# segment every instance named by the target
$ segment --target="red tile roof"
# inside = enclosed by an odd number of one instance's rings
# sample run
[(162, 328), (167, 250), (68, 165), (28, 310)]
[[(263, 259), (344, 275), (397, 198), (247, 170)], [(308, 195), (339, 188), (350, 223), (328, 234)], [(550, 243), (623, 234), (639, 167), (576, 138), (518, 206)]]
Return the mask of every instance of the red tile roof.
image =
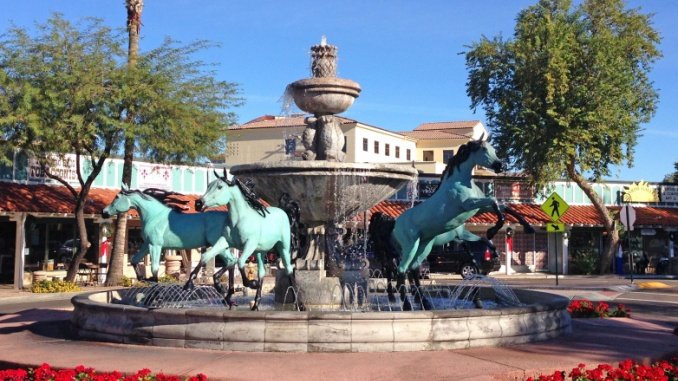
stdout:
[[(75, 201), (67, 188), (62, 186), (42, 185), (29, 185), (4, 182), (0, 182), (0, 211), (7, 212), (61, 213), (73, 213), (75, 206)], [(85, 206), (84, 210), (86, 214), (100, 214), (103, 208), (111, 202), (117, 193), (116, 190), (110, 189), (96, 188), (91, 191)]]
[[(636, 211), (637, 217), (635, 226), (678, 226), (678, 208), (637, 207)], [(567, 225), (584, 226), (600, 226), (604, 224), (592, 205), (571, 205), (565, 215), (561, 218), (561, 222)], [(542, 211), (540, 206), (535, 204), (507, 204), (525, 219), (529, 224), (540, 226), (551, 221), (546, 214)], [(392, 217), (396, 217), (410, 207), (410, 202), (386, 200), (370, 209), (370, 213), (382, 212)], [(473, 224), (492, 224), (496, 222), (496, 218), (493, 212), (484, 212), (471, 217), (467, 222)], [(506, 221), (510, 223), (518, 223), (516, 219), (510, 215), (506, 214)]]
[[(19, 212), (72, 214), (75, 206), (74, 200), (66, 188), (62, 186), (46, 185), (29, 185), (6, 182), (0, 182), (0, 212)], [(678, 226), (678, 208), (636, 207), (636, 227)], [(560, 221), (567, 225), (584, 226), (603, 226), (602, 221), (597, 214), (594, 207), (590, 205), (571, 205)], [(119, 190), (102, 188), (92, 188), (85, 206), (85, 214), (100, 214), (104, 207), (111, 203), (117, 194)], [(506, 204), (521, 215), (531, 224), (539, 226), (551, 221), (541, 209), (539, 205), (533, 204)], [(410, 202), (385, 200), (370, 209), (370, 213), (382, 212), (392, 217), (396, 217), (410, 207)], [(473, 224), (493, 224), (496, 220), (494, 213), (484, 212), (471, 217), (467, 222)], [(200, 196), (194, 195), (180, 195), (177, 199), (187, 201), (187, 212), (195, 212), (194, 201)], [(516, 219), (507, 214), (506, 218), (508, 223), (517, 223)], [(355, 217), (358, 221), (362, 220), (362, 212)], [(220, 210), (227, 210), (226, 206), (213, 209)], [(619, 210), (618, 206), (609, 209)], [(137, 216), (133, 211), (132, 216)]]
[(401, 132), (401, 134), (412, 138), (423, 140), (455, 139), (465, 142), (469, 140), (470, 136), (465, 135), (457, 133), (452, 131), (446, 130), (414, 130), (416, 131), (405, 132)]
[(436, 122), (424, 123), (415, 128), (415, 131), (435, 130), (458, 129), (465, 129), (472, 128), (481, 122), (478, 120), (474, 120), (470, 121), (458, 121)]
[[(265, 115), (240, 125), (229, 128), (232, 130), (243, 129), (268, 128), (298, 127), (305, 127), (304, 120), (307, 116), (305, 115), (298, 116), (282, 117), (269, 115)], [(335, 117), (343, 124), (355, 123), (355, 120), (339, 116)]]
[[(0, 212), (56, 213), (63, 214), (73, 214), (75, 206), (75, 201), (65, 186), (34, 184), (30, 185), (5, 182), (0, 182)], [(111, 203), (119, 191), (115, 189), (101, 188), (91, 188), (85, 207), (85, 214), (100, 214), (105, 207)], [(182, 195), (173, 197), (186, 203), (184, 208), (187, 213), (195, 212), (195, 200), (200, 197), (196, 195)], [(227, 210), (226, 205), (212, 210)], [(138, 217), (137, 213), (133, 210), (129, 213), (134, 217)]]

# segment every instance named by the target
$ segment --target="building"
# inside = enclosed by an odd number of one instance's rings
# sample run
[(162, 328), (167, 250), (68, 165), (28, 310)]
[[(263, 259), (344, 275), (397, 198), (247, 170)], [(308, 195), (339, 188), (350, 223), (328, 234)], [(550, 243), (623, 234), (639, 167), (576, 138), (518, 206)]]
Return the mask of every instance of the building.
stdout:
[[(601, 254), (605, 238), (603, 224), (584, 192), (571, 182), (556, 182), (538, 195), (519, 175), (505, 174), (497, 176), (481, 169), (475, 169), (475, 182), (486, 194), (518, 212), (538, 231), (534, 234), (526, 234), (515, 218), (508, 216), (506, 225), (493, 239), (502, 256), (503, 272), (537, 272), (580, 273), (587, 270), (587, 261)], [(12, 284), (17, 288), (23, 287), (25, 275), (44, 266), (46, 262), (55, 259), (59, 248), (67, 240), (76, 238), (73, 214), (74, 202), (64, 187), (52, 183), (41, 174), (38, 165), (25, 155), (17, 151), (11, 159), (13, 165), (0, 167), (0, 283)], [(368, 125), (348, 118), (338, 117), (345, 135), (346, 162), (413, 163), (420, 173), (417, 183), (403, 188), (391, 198), (372, 208), (368, 214), (380, 211), (395, 217), (414, 204), (428, 198), (435, 190), (446, 161), (466, 141), (479, 138), (487, 132), (479, 121), (424, 123), (412, 131), (399, 133)], [(606, 182), (592, 185), (609, 209), (615, 212), (629, 202), (636, 210), (635, 230), (630, 234), (631, 249), (648, 257), (648, 272), (656, 271), (659, 258), (674, 256), (678, 223), (678, 185), (637, 182)], [(300, 160), (302, 149), (299, 139), (305, 127), (303, 116), (280, 117), (264, 116), (232, 129), (229, 133), (228, 150), (225, 154), (225, 166), (261, 161)], [(135, 162), (131, 189), (160, 188), (186, 194), (194, 198), (205, 192), (207, 184), (215, 178), (213, 166), (182, 166)], [(86, 259), (96, 263), (99, 259), (98, 242), (113, 229), (101, 216), (101, 210), (112, 201), (120, 187), (122, 159), (109, 159), (93, 185), (85, 210), (88, 230), (94, 234), (89, 240), (94, 244)], [(546, 230), (551, 221), (541, 208), (547, 194), (556, 191), (570, 207), (560, 221), (565, 224), (563, 232), (550, 232)], [(469, 230), (481, 235), (496, 222), (494, 213), (484, 212), (469, 219), (466, 225)], [(53, 168), (77, 186), (75, 160), (68, 155)], [(128, 227), (128, 252), (133, 253), (139, 240), (139, 221), (133, 215)], [(364, 227), (363, 215), (358, 215), (352, 226)], [(87, 161), (81, 169), (87, 175)]]

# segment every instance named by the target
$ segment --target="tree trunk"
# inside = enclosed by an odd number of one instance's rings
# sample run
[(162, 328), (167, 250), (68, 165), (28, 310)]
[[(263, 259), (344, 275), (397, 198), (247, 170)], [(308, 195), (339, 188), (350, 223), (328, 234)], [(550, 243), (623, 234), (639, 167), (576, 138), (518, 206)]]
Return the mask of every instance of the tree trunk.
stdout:
[[(116, 223), (114, 247), (111, 254), (110, 267), (108, 271), (106, 283), (107, 286), (115, 286), (119, 284), (124, 272), (124, 255), (126, 250), (127, 232), (127, 213), (123, 213), (118, 215)], [(143, 0), (126, 0), (125, 4), (127, 11), (128, 51), (128, 67), (132, 68), (136, 65), (138, 54), (139, 33), (141, 25), (141, 15), (143, 8)], [(134, 138), (128, 135), (125, 140), (125, 144), (122, 183), (131, 186), (132, 170), (134, 151)], [(134, 122), (134, 118), (128, 110), (127, 119), (127, 123), (130, 124)]]
[(86, 194), (76, 201), (76, 208), (75, 212), (78, 234), (80, 241), (80, 245), (77, 252), (70, 265), (65, 280), (67, 281), (74, 282), (81, 262), (91, 245), (88, 238), (84, 214), (84, 201), (86, 198)]
[(604, 274), (610, 272), (612, 261), (614, 257), (615, 251), (619, 241), (619, 234), (616, 228), (615, 221), (608, 210), (605, 206), (603, 201), (593, 189), (590, 183), (579, 173), (575, 170), (575, 158), (570, 156), (570, 160), (567, 165), (567, 172), (570, 179), (576, 183), (581, 188), (591, 201), (599, 215), (602, 219), (607, 236), (603, 252), (600, 259), (600, 264), (599, 273)]

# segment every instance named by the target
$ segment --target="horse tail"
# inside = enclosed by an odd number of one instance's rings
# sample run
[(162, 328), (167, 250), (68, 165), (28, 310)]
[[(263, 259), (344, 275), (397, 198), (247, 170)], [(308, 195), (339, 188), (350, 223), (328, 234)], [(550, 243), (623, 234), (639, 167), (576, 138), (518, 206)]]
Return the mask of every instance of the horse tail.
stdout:
[(290, 225), (290, 232), (291, 236), (290, 247), (292, 253), (298, 253), (299, 248), (300, 244), (299, 242), (300, 232), (300, 207), (297, 201), (291, 200), (289, 195), (287, 193), (283, 193), (279, 199), (279, 203), (280, 207), (284, 210), (288, 217)]

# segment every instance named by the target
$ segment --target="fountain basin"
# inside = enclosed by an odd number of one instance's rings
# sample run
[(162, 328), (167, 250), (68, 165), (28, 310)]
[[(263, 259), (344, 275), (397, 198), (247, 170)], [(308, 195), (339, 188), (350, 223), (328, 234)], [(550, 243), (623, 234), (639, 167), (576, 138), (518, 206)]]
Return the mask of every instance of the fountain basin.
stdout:
[(233, 166), (230, 171), (233, 175), (252, 179), (255, 184), (255, 191), (259, 196), (272, 205), (277, 205), (283, 192), (289, 194), (301, 207), (301, 222), (310, 227), (321, 225), (330, 222), (343, 222), (351, 216), (366, 210), (392, 195), (405, 184), (413, 180), (417, 173), (416, 169), (407, 165), (352, 163), (321, 161), (284, 161), (280, 162), (264, 162)]
[(289, 85), (289, 89), (297, 107), (304, 111), (318, 116), (325, 115), (338, 114), (347, 110), (358, 96), (361, 90), (360, 85), (356, 82), (346, 79), (334, 77), (319, 77), (317, 78), (309, 78), (296, 81)]
[(282, 352), (375, 352), (441, 350), (516, 344), (553, 338), (571, 331), (571, 319), (567, 310), (568, 298), (536, 291), (516, 289), (515, 293), (526, 306), (495, 309), (469, 309), (434, 311), (391, 312), (255, 311), (231, 311), (219, 308), (153, 309), (112, 303), (122, 298), (127, 290), (109, 291), (78, 295), (72, 298), (74, 309), (72, 323), (79, 338), (100, 341), (169, 347), (196, 348), (230, 351)]

